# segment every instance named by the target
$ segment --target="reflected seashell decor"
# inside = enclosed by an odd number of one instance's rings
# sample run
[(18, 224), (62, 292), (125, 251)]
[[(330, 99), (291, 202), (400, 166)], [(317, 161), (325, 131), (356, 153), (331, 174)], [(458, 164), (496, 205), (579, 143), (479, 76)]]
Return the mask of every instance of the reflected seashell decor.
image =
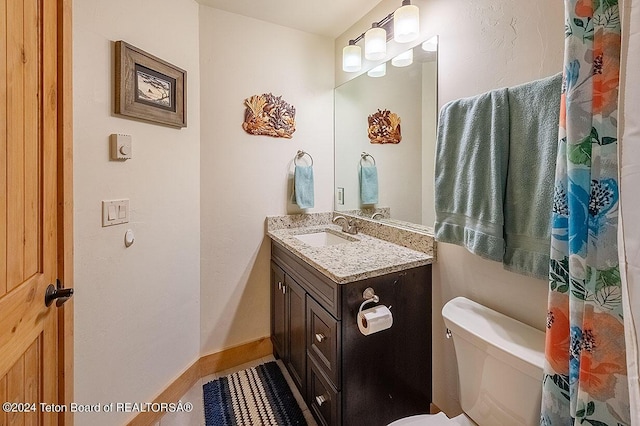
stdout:
[(275, 137), (291, 138), (295, 130), (295, 108), (282, 99), (282, 96), (278, 96), (268, 93), (269, 94), (255, 95), (245, 100), (246, 107), (243, 128), (247, 133), (255, 135), (263, 135)]
[(393, 144), (397, 144), (402, 140), (400, 123), (401, 121), (400, 117), (396, 114), (386, 109), (382, 110), (378, 109), (376, 113), (369, 115), (368, 120), (368, 136), (372, 144), (385, 144), (389, 143)]

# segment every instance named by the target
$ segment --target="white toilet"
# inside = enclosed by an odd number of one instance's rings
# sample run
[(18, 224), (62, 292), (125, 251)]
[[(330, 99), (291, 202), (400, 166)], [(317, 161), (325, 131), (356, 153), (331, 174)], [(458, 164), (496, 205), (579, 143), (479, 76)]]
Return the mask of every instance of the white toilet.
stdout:
[(539, 425), (544, 356), (545, 333), (463, 297), (458, 297), (445, 304), (442, 310), (444, 321), (453, 338), (459, 374), (459, 388), (460, 404), (464, 413), (450, 420), (442, 413), (435, 415), (419, 415), (397, 420), (388, 426), (432, 426), (436, 425), (493, 426)]

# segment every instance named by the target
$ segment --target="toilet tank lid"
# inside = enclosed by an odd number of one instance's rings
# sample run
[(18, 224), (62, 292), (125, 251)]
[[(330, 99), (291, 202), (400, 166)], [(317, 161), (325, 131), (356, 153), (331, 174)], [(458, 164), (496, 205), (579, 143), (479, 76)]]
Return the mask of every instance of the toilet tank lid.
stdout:
[(442, 314), (446, 325), (452, 332), (464, 338), (466, 334), (473, 338), (480, 340), (508, 354), (524, 361), (537, 369), (542, 369), (544, 365), (545, 334), (541, 331), (464, 297), (456, 297), (445, 304), (442, 310)]

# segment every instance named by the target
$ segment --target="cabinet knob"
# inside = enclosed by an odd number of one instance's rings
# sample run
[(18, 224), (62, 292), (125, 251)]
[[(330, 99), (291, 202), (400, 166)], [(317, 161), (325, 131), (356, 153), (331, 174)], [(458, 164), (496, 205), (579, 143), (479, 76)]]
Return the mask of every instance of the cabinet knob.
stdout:
[(281, 291), (282, 289), (282, 282), (280, 281), (278, 281), (278, 286)]
[(327, 398), (323, 395), (318, 395), (320, 396), (316, 396), (315, 399), (317, 403), (318, 406), (322, 406), (327, 400)]
[(315, 336), (316, 340), (321, 343), (322, 342), (325, 340), (326, 340), (326, 336), (322, 333), (316, 333)]
[(286, 294), (286, 285), (284, 285), (283, 284), (282, 289), (283, 294)]

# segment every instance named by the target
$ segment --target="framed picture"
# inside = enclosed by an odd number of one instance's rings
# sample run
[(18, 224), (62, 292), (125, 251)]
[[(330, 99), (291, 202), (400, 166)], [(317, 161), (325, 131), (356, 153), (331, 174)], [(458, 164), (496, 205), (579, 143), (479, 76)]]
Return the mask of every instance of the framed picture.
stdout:
[(186, 71), (156, 57), (123, 41), (116, 41), (115, 46), (115, 114), (179, 128), (187, 126), (186, 105)]

